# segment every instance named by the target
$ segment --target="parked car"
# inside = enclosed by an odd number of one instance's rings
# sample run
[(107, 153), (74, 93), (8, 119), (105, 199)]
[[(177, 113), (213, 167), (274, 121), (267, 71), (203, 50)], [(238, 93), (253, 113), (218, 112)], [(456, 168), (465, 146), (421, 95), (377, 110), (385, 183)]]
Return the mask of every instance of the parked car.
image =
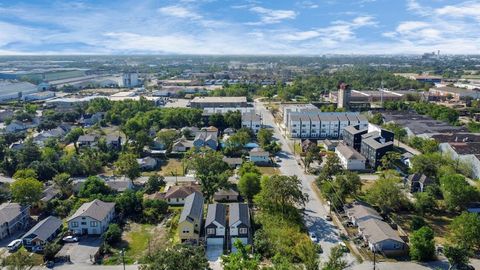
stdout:
[(7, 245), (7, 249), (11, 252), (12, 252), (16, 251), (19, 247), (20, 248), (22, 244), (22, 240), (21, 239), (17, 239), (12, 241)]
[(282, 161), (281, 158), (277, 157), (275, 157), (275, 162), (277, 162), (277, 163)]
[(312, 242), (317, 243), (318, 241), (318, 239), (316, 235), (314, 234), (316, 233), (310, 232), (309, 231), (309, 236)]
[(62, 241), (69, 243), (78, 242), (78, 238), (74, 236), (67, 236), (61, 239), (64, 240)]
[(327, 214), (326, 216), (325, 214), (325, 220), (330, 221), (332, 221), (332, 217), (331, 216)]

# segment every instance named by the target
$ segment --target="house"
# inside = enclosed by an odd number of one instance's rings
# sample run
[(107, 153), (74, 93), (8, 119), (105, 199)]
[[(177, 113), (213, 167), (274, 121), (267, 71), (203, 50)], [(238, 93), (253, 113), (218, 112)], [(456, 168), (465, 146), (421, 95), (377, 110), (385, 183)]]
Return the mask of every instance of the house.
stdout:
[(221, 189), (214, 193), (213, 197), (214, 201), (221, 202), (237, 202), (239, 199), (239, 193), (236, 191), (230, 188), (231, 189)]
[(96, 124), (101, 121), (104, 117), (105, 113), (103, 112), (96, 112), (98, 113), (91, 114), (87, 114), (83, 115), (79, 122), (83, 125), (86, 126), (91, 126)]
[(348, 126), (343, 129), (343, 140), (345, 144), (349, 146), (354, 148), (355, 150), (359, 151), (361, 150), (361, 146), (362, 136), (363, 135), (368, 133), (368, 128), (366, 127), (361, 128), (360, 125), (350, 125), (352, 126)]
[(46, 203), (54, 198), (58, 197), (60, 193), (60, 190), (55, 187), (56, 186), (50, 185), (45, 188), (42, 193), (41, 201)]
[(137, 159), (137, 162), (142, 170), (152, 170), (156, 168), (158, 164), (157, 160), (155, 158), (149, 157), (144, 157), (146, 158), (141, 158)]
[(179, 185), (171, 186), (165, 193), (161, 193), (159, 192), (149, 195), (145, 195), (150, 199), (156, 199), (165, 200), (170, 205), (182, 205), (185, 203), (185, 199), (190, 195), (195, 192), (201, 192), (201, 189), (199, 185), (195, 184), (191, 183), (193, 184), (183, 185)]
[(364, 157), (357, 151), (352, 147), (348, 146), (344, 143), (340, 143), (335, 149), (335, 153), (339, 158), (340, 162), (344, 169), (353, 171), (358, 170), (365, 170), (365, 168), (366, 158)]
[(327, 139), (326, 138), (323, 142), (323, 144), (324, 148), (328, 151), (334, 151), (336, 147), (339, 144), (337, 143)]
[(400, 237), (396, 231), (387, 223), (381, 220), (373, 218), (363, 221), (358, 224), (358, 229), (359, 233), (368, 245), (369, 249), (375, 252), (381, 253), (387, 256), (403, 255), (407, 250), (407, 246), (405, 242)]
[(243, 128), (247, 128), (251, 130), (254, 134), (258, 133), (261, 128), (263, 127), (262, 123), (262, 119), (261, 115), (257, 114), (253, 111), (254, 112), (250, 112), (242, 113), (241, 118), (241, 125)]
[(249, 209), (247, 204), (241, 203), (233, 203), (229, 205), (229, 229), (230, 235), (229, 244), (232, 250), (235, 251), (234, 243), (237, 239), (241, 241), (245, 245), (251, 243), (252, 230), (251, 226)]
[(117, 135), (110, 134), (106, 136), (106, 141), (107, 147), (108, 147), (112, 149), (121, 149), (122, 137), (118, 135)]
[(230, 136), (234, 134), (235, 134), (235, 130), (232, 128), (228, 128), (224, 129), (223, 133)]
[(33, 140), (33, 142), (40, 146), (43, 146), (46, 141), (50, 139), (61, 139), (66, 135), (69, 130), (61, 127), (57, 127), (57, 128), (42, 131), (34, 135)]
[(227, 210), (226, 205), (222, 204), (208, 204), (207, 216), (205, 222), (205, 234), (206, 242), (207, 246), (214, 245), (223, 246), (225, 242), (226, 230), (227, 223), (226, 218)]
[(347, 216), (352, 223), (353, 225), (358, 226), (359, 223), (365, 221), (369, 219), (377, 219), (381, 220), (383, 219), (378, 212), (369, 205), (365, 203), (359, 202), (355, 202), (352, 207), (346, 209), (345, 211)]
[(194, 192), (185, 199), (185, 203), (180, 216), (178, 225), (179, 231), (179, 237), (182, 242), (194, 243), (198, 243), (202, 228), (203, 210), (204, 202), (204, 198), (200, 192)]
[(218, 129), (214, 127), (209, 127), (207, 128), (203, 128), (199, 131), (196, 134), (195, 138), (193, 142), (194, 147), (198, 148), (207, 147), (215, 151), (218, 147)]
[(258, 148), (253, 148), (249, 153), (249, 155), (250, 161), (256, 164), (267, 164), (271, 163), (270, 156), (269, 152), (262, 150), (264, 149)]
[(183, 137), (175, 141), (172, 146), (172, 153), (181, 153), (186, 152), (192, 148), (194, 147), (194, 145), (192, 141), (188, 140), (183, 136)]
[(5, 131), (8, 133), (22, 132), (28, 130), (28, 129), (37, 127), (39, 122), (38, 118), (35, 118), (34, 121), (30, 122), (23, 122), (15, 120), (13, 121), (5, 127)]
[(43, 251), (45, 245), (55, 239), (56, 236), (61, 232), (63, 223), (59, 218), (53, 216), (49, 216), (39, 222), (33, 227), (22, 237), (23, 245), (27, 250), (36, 252)]
[(393, 151), (394, 141), (394, 135), (392, 132), (381, 129), (380, 131), (375, 131), (367, 133), (361, 136), (361, 147), (360, 152), (366, 159), (366, 163), (373, 168), (377, 168), (381, 163), (381, 158), (388, 152)]
[(222, 160), (228, 164), (231, 168), (236, 168), (242, 165), (243, 161), (243, 159), (241, 158), (224, 157), (223, 157), (223, 159)]
[(424, 192), (426, 187), (435, 183), (433, 179), (430, 178), (423, 174), (417, 173), (409, 175), (406, 179), (406, 186), (410, 191), (411, 193), (420, 192)]
[(96, 145), (97, 143), (97, 136), (93, 135), (80, 135), (77, 141), (78, 146), (81, 147), (92, 147)]
[(413, 166), (413, 165), (411, 161), (414, 156), (413, 154), (409, 152), (402, 153), (400, 161), (406, 166), (411, 169)]
[(88, 234), (89, 235), (99, 235), (103, 233), (108, 227), (115, 215), (115, 203), (104, 202), (100, 200), (96, 199), (90, 202), (84, 203), (67, 221), (69, 230), (75, 234), (82, 235)]
[(8, 202), (0, 205), (0, 239), (3, 239), (9, 236), (13, 235), (17, 232), (22, 230), (28, 227), (29, 221), (29, 214), (30, 206), (23, 206), (17, 203), (12, 203)]
[(125, 192), (126, 190), (130, 190), (134, 188), (134, 184), (128, 179), (121, 179), (119, 180), (111, 180), (105, 181), (105, 184), (111, 189), (121, 193), (121, 192)]

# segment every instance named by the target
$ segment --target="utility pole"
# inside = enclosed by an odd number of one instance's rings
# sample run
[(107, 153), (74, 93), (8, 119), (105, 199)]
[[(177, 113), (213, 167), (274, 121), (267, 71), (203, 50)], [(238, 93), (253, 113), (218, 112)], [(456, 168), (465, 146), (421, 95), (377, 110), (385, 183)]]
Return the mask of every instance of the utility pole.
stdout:
[(374, 259), (373, 260), (373, 270), (376, 270), (376, 256), (375, 247), (373, 250)]
[(122, 248), (121, 253), (122, 256), (123, 270), (125, 270), (125, 250), (126, 249)]

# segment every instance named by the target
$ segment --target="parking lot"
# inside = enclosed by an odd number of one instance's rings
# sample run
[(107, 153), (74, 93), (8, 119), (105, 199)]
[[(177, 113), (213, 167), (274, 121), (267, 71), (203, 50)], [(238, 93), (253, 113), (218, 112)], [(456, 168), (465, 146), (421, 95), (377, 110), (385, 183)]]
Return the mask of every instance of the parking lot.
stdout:
[(66, 243), (58, 253), (56, 257), (70, 257), (70, 261), (74, 264), (92, 264), (93, 258), (99, 249), (102, 241), (101, 237), (87, 237), (85, 238), (79, 238), (80, 241), (75, 243)]

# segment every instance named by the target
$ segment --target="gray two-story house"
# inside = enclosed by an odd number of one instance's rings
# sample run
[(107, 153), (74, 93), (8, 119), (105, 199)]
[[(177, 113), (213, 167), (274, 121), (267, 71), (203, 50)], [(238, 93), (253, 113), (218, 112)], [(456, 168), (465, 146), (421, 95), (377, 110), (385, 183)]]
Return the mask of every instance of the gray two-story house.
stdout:
[(248, 205), (244, 203), (233, 203), (229, 205), (229, 233), (230, 231), (229, 243), (228, 243), (234, 253), (236, 249), (233, 245), (238, 238), (243, 244), (251, 244), (252, 229), (250, 219), (250, 214)]
[(226, 205), (222, 204), (209, 204), (208, 207), (207, 215), (205, 223), (205, 235), (207, 246), (213, 245), (222, 246), (225, 244), (226, 229), (227, 224), (226, 219), (226, 214), (227, 212)]
[(115, 203), (104, 202), (100, 200), (96, 199), (91, 202), (83, 204), (67, 221), (69, 230), (78, 235), (99, 235), (106, 231), (110, 223), (115, 215)]
[(17, 203), (13, 203), (7, 202), (9, 203), (4, 203), (0, 205), (0, 239), (3, 239), (16, 233), (27, 228), (29, 223), (29, 213), (30, 207), (21, 205)]

